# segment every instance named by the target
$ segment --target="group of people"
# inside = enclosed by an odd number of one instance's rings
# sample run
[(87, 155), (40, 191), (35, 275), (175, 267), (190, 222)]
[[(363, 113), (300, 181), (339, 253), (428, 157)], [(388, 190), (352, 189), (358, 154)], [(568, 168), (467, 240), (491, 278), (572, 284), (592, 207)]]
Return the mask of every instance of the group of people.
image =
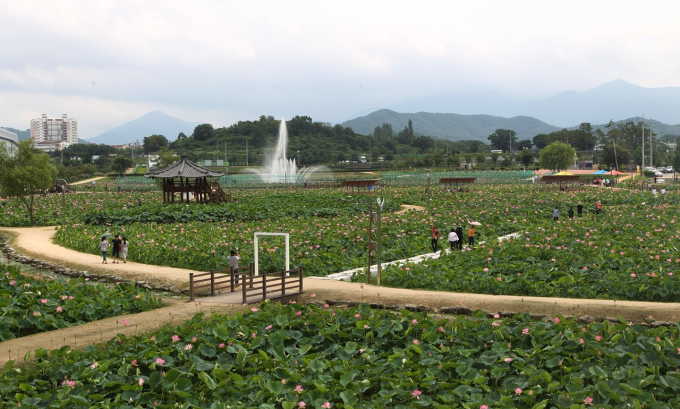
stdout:
[(102, 236), (99, 246), (102, 253), (103, 259), (102, 263), (107, 265), (107, 252), (109, 247), (112, 247), (112, 264), (114, 263), (118, 264), (121, 258), (125, 264), (127, 256), (129, 247), (129, 243), (126, 238), (116, 234), (111, 242), (107, 241), (107, 236)]
[[(584, 207), (582, 203), (580, 203), (576, 206), (578, 218), (583, 216), (583, 211)], [(598, 214), (602, 211), (603, 206), (601, 201), (597, 201), (595, 208), (595, 213)], [(555, 221), (559, 220), (559, 209), (557, 205), (553, 211), (553, 220)], [(574, 211), (572, 206), (569, 206), (568, 213), (568, 218), (573, 220), (574, 216)]]
[[(447, 237), (448, 243), (449, 241), (451, 251), (456, 250), (462, 250), (463, 246), (463, 234), (464, 234), (462, 226), (458, 225), (455, 229), (451, 228), (450, 232)], [(439, 232), (433, 223), (431, 226), (431, 236), (432, 238), (431, 243), (432, 251), (437, 253), (438, 249), (438, 244)], [(475, 234), (474, 225), (470, 225), (470, 229), (468, 231), (468, 243), (470, 247), (474, 247), (474, 238)]]

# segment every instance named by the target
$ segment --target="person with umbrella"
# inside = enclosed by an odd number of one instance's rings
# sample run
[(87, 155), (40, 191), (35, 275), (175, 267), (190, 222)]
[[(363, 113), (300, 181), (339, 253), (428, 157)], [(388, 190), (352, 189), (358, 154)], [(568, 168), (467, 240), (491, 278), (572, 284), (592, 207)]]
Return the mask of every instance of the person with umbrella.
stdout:
[(103, 235), (101, 238), (101, 242), (99, 244), (100, 249), (102, 253), (103, 259), (102, 264), (107, 264), (106, 254), (110, 244), (107, 240), (107, 236)]
[(471, 249), (474, 245), (474, 241), (475, 229), (474, 231), (475, 226), (480, 226), (481, 224), (477, 222), (471, 222), (470, 224), (470, 228), (468, 232), (468, 236), (469, 246)]

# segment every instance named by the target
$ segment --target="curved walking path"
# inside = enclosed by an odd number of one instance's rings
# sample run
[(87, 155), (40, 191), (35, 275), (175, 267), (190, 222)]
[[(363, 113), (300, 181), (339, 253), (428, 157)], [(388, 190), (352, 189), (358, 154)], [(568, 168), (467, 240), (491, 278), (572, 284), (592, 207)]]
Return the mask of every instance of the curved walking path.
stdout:
[[(315, 300), (324, 300), (374, 303), (389, 306), (423, 305), (433, 309), (462, 306), (472, 309), (480, 309), (490, 312), (504, 311), (513, 312), (527, 312), (533, 314), (552, 316), (556, 314), (580, 316), (605, 317), (617, 318), (619, 315), (629, 320), (640, 322), (652, 315), (654, 320), (675, 321), (680, 315), (680, 303), (663, 303), (585, 299), (529, 297), (459, 293), (393, 288), (333, 280), (314, 279), (310, 277), (304, 280), (304, 294), (301, 300), (309, 300), (312, 294), (316, 294)], [(190, 270), (155, 266), (138, 263), (116, 264), (102, 265), (100, 257), (71, 250), (52, 243), (51, 239), (54, 235), (54, 227), (35, 227), (33, 228), (1, 228), (0, 232), (8, 232), (13, 236), (12, 245), (16, 250), (25, 255), (82, 270), (99, 271), (106, 272), (126, 278), (143, 279), (161, 283), (171, 283), (185, 288)]]
[(93, 177), (95, 178), (91, 178), (75, 182), (69, 184), (72, 185), (79, 185), (89, 183), (93, 181), (97, 181), (98, 180), (106, 178), (104, 177)]

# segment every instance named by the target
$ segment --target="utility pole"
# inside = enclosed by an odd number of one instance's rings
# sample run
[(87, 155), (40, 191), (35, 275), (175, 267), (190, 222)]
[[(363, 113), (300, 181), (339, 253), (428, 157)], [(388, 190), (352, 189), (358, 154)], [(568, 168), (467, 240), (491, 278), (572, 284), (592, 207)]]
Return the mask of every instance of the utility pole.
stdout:
[(645, 152), (644, 154), (645, 148), (645, 127), (644, 116), (643, 114), (642, 129), (642, 163), (641, 174), (644, 178), (644, 164)]
[(246, 168), (248, 165), (248, 140), (246, 140)]
[(648, 135), (649, 145), (649, 155), (650, 157), (649, 162), (649, 166), (653, 167), (654, 169), (653, 154), (653, 134), (652, 123), (652, 119), (650, 116), (650, 123)]
[(381, 242), (382, 241), (381, 236), (381, 214), (382, 208), (384, 204), (385, 199), (377, 198), (377, 221), (376, 225), (377, 247), (377, 285), (380, 286), (381, 284), (381, 253), (382, 249)]

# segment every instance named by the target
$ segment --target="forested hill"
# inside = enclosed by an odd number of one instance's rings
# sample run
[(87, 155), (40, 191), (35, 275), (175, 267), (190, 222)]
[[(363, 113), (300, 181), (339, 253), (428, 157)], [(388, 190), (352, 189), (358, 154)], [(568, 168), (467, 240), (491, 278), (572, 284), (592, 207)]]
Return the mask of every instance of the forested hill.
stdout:
[(515, 131), (518, 139), (530, 139), (539, 134), (547, 134), (561, 129), (531, 117), (523, 116), (518, 116), (511, 118), (506, 118), (488, 115), (464, 115), (449, 113), (429, 113), (425, 112), (413, 113), (399, 113), (391, 110), (383, 109), (365, 116), (346, 121), (340, 125), (347, 127), (351, 127), (355, 132), (368, 135), (373, 133), (376, 126), (381, 126), (385, 123), (390, 124), (395, 131), (399, 131), (408, 125), (409, 118), (413, 123), (413, 127), (418, 134), (433, 136), (454, 141), (463, 140), (477, 140), (488, 143), (488, 136), (498, 129), (511, 129)]

